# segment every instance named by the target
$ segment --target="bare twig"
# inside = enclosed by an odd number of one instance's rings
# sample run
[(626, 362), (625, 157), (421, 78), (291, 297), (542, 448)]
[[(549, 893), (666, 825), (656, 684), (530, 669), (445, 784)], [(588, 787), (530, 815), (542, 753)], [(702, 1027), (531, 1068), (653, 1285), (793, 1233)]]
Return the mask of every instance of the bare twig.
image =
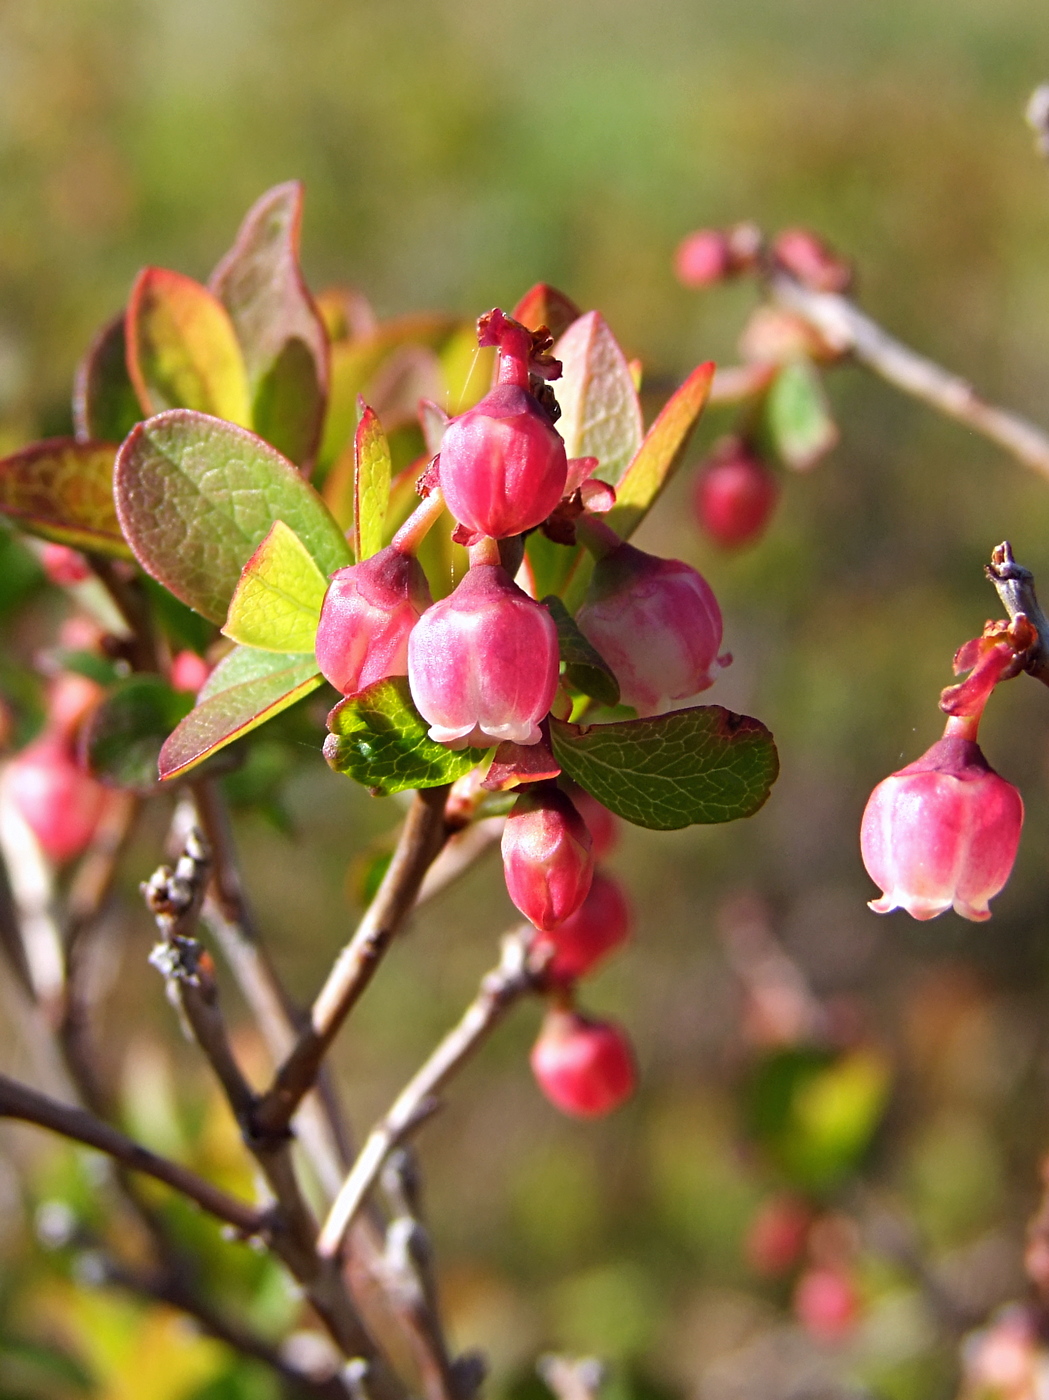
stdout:
[(774, 272), (768, 282), (774, 300), (813, 325), (835, 350), (852, 355), (856, 360), (904, 392), (920, 400), (985, 437), (1043, 476), (1049, 477), (1049, 434), (1021, 416), (986, 402), (965, 379), (950, 372), (896, 340), (845, 296), (811, 290), (783, 272)]
[(1009, 541), (1004, 541), (993, 550), (990, 564), (985, 570), (1011, 620), (1023, 617), (1034, 627), (1039, 639), (1025, 662), (1024, 670), (1049, 686), (1049, 623), (1037, 599), (1033, 573), (1015, 561)]
[(322, 1061), (345, 1018), (369, 984), (383, 956), (414, 905), (423, 877), (449, 834), (443, 813), (448, 787), (440, 786), (417, 792), (406, 819), (397, 848), (379, 888), (350, 942), (341, 951), (311, 1010), (310, 1019), (255, 1113), (255, 1131), (263, 1136), (284, 1132), (302, 1099), (315, 1082)]
[(101, 1151), (128, 1168), (160, 1180), (248, 1237), (265, 1231), (267, 1218), (264, 1212), (231, 1196), (188, 1168), (159, 1156), (84, 1110), (63, 1104), (0, 1074), (0, 1116), (32, 1123)]
[(1026, 109), (1026, 122), (1035, 135), (1038, 152), (1044, 159), (1049, 160), (1049, 83), (1042, 83), (1032, 94)]
[(515, 1002), (538, 987), (541, 975), (528, 962), (530, 925), (525, 925), (504, 939), (501, 962), (482, 979), (480, 990), (457, 1025), (448, 1033), (394, 1102), (389, 1111), (370, 1133), (327, 1217), (318, 1240), (318, 1252), (326, 1258), (337, 1254), (348, 1230), (377, 1179), (389, 1154), (415, 1131), (439, 1107), (436, 1097), (447, 1081), (481, 1045)]

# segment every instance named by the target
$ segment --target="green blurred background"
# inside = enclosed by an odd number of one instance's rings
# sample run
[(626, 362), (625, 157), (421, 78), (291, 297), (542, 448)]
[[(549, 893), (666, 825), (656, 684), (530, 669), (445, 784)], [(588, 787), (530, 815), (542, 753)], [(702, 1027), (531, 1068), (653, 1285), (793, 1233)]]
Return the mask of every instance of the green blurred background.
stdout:
[[(383, 316), (429, 307), (472, 316), (544, 279), (605, 314), (628, 352), (666, 382), (709, 356), (728, 363), (753, 292), (743, 287), (688, 295), (671, 278), (673, 246), (693, 226), (752, 217), (767, 229), (808, 222), (858, 262), (862, 302), (893, 330), (1022, 412), (1049, 422), (1049, 178), (1021, 118), (1029, 91), (1049, 74), (1049, 20), (1043, 0), (733, 0), (511, 4), (506, 0), (33, 0), (0, 0), (0, 433), (7, 447), (68, 428), (70, 376), (96, 325), (119, 309), (135, 272), (147, 261), (205, 276), (259, 192), (294, 175), (307, 181), (304, 264), (315, 289), (337, 280), (360, 286)], [(893, 1068), (895, 1097), (862, 1179), (847, 1182), (838, 1203), (859, 1219), (874, 1198), (909, 1221), (929, 1262), (977, 1315), (1020, 1289), (1019, 1250), (1046, 1130), (1049, 708), (1043, 691), (1023, 678), (994, 699), (983, 734), (989, 759), (1022, 786), (1029, 816), (1017, 872), (986, 926), (870, 915), (855, 833), (869, 787), (933, 742), (953, 650), (997, 611), (981, 567), (1000, 538), (1049, 579), (1049, 484), (851, 368), (829, 382), (843, 443), (812, 475), (791, 477), (768, 539), (739, 558), (714, 553), (691, 526), (684, 478), (643, 529), (641, 542), (703, 568), (722, 600), (734, 663), (711, 698), (760, 716), (777, 734), (784, 772), (765, 810), (742, 826), (625, 835), (616, 861), (639, 911), (635, 944), (587, 989), (587, 1003), (629, 1025), (643, 1066), (643, 1088), (630, 1108), (598, 1126), (567, 1123), (538, 1098), (524, 1062), (539, 1012), (524, 1010), (465, 1075), (423, 1140), (428, 1201), (457, 1342), (490, 1348), (498, 1391), (550, 1346), (603, 1353), (637, 1386), (726, 1400), (805, 1393), (934, 1397), (953, 1393), (955, 1344), (904, 1271), (865, 1245), (857, 1257), (868, 1311), (850, 1342), (830, 1351), (806, 1344), (790, 1323), (787, 1285), (762, 1283), (745, 1264), (740, 1244), (754, 1208), (779, 1179), (741, 1137), (739, 1079), (757, 1052), (741, 1035), (738, 990), (720, 935), (726, 902), (750, 894), (820, 996), (845, 1009)], [(266, 1396), (265, 1379), (233, 1371), (179, 1328), (89, 1290), (75, 1303), (64, 1274), (32, 1244), (22, 1207), (84, 1191), (77, 1159), (12, 1133), (12, 1161), (37, 1164), (32, 1191), (0, 1166), (3, 1336), (61, 1340), (82, 1371), (46, 1379), (10, 1341), (0, 1362), (0, 1396)], [(295, 991), (309, 995), (354, 918), (350, 857), (395, 821), (394, 800), (371, 801), (329, 772), (300, 737), (302, 762), (289, 783), (290, 836), (249, 815), (239, 825), (254, 904)], [(357, 1125), (367, 1125), (470, 994), (511, 911), (492, 862), (432, 906), (396, 950), (338, 1050)], [(144, 958), (150, 934), (133, 890), (154, 864), (163, 816), (126, 861), (126, 899), (112, 916), (115, 978), (104, 1004), (112, 1062), (133, 1047), (127, 1101), (156, 1108), (165, 1079), (199, 1129), (205, 1092)], [(7, 635), (13, 654), (29, 654), (56, 601), (41, 593)], [(5, 1010), (9, 1063), (30, 1073), (17, 1015)], [(161, 1331), (174, 1362), (142, 1369)], [(704, 423), (694, 455), (730, 420)], [(151, 1140), (177, 1130), (154, 1110)]]

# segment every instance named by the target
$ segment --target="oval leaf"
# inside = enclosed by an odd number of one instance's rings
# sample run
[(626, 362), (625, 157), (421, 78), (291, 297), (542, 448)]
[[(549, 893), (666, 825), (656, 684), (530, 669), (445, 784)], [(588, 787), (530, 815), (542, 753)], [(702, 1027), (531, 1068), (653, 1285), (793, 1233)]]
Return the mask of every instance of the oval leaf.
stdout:
[(0, 461), (0, 511), (29, 533), (83, 550), (129, 558), (132, 553), (123, 537), (113, 498), (115, 445), (64, 438), (42, 440)]
[(799, 471), (811, 468), (836, 445), (839, 439), (839, 431), (830, 413), (820, 373), (812, 362), (804, 357), (786, 363), (778, 372), (765, 398), (765, 422), (774, 447), (786, 466)]
[(447, 784), (466, 774), (484, 758), (486, 751), (472, 748), (454, 751), (428, 738), (428, 726), (413, 704), (406, 677), (392, 677), (378, 682), (354, 696), (347, 697), (332, 710), (328, 718), (329, 735), (324, 744), (323, 754), (331, 767), (365, 785), (375, 796)]
[(752, 815), (765, 801), (778, 773), (778, 757), (771, 733), (757, 720), (716, 706), (688, 708), (660, 716), (585, 727), (551, 721), (551, 735), (555, 757), (565, 772), (617, 815), (640, 826), (662, 830), (729, 821)]
[(294, 531), (278, 520), (246, 565), (231, 601), (223, 634), (245, 646), (285, 653), (306, 653), (313, 650), (321, 608), (327, 587), (327, 581)]
[(128, 374), (125, 335), (125, 316), (123, 312), (100, 330), (77, 368), (74, 385), (73, 412), (76, 437), (82, 441), (92, 440), (119, 443), (143, 416), (136, 392)]
[(244, 566), (278, 518), (296, 533), (325, 577), (352, 562), (346, 540), (324, 503), (291, 463), (255, 435), (224, 421), (186, 410), (173, 410), (138, 424), (118, 452), (115, 479), (117, 511), (126, 537), (143, 568), (191, 608), (222, 625)]
[(110, 784), (141, 792), (149, 792), (157, 783), (159, 754), (168, 735), (193, 706), (192, 696), (174, 690), (158, 675), (142, 674), (130, 676), (119, 682), (93, 711), (81, 736), (82, 753), (87, 766), (93, 775)]
[(224, 307), (205, 287), (183, 274), (159, 268), (145, 268), (139, 275), (132, 290), (126, 315), (127, 369), (143, 409), (150, 415), (172, 408), (189, 408), (246, 426), (251, 423), (246, 372), (232, 323)]
[(526, 292), (511, 313), (514, 319), (533, 331), (537, 331), (544, 327), (555, 339), (561, 336), (582, 313), (572, 300), (557, 289), (545, 283), (537, 283)]
[(358, 563), (368, 559), (382, 548), (386, 515), (389, 506), (392, 469), (391, 453), (383, 427), (375, 413), (362, 402), (362, 414), (356, 430), (354, 444), (354, 550)]
[(319, 444), (327, 400), (329, 380), (328, 339), (318, 309), (305, 284), (298, 259), (303, 197), (302, 182), (290, 181), (268, 190), (250, 209), (239, 230), (234, 245), (212, 274), (210, 288), (229, 311), (246, 363), (250, 387), (252, 423), (256, 431), (292, 461), (303, 466), (311, 466)]
[(179, 776), (212, 754), (256, 728), (317, 688), (322, 682), (313, 655), (289, 656), (239, 646), (219, 663), (198, 695), (196, 707), (183, 719), (161, 748), (158, 765), (160, 779), (167, 780)]
[(713, 361), (698, 366), (665, 404), (616, 488), (616, 504), (608, 515), (608, 522), (624, 539), (630, 536), (650, 509), (680, 464), (695, 426), (708, 399), (715, 368)]
[(557, 427), (565, 441), (568, 458), (597, 457), (599, 464), (595, 476), (614, 485), (618, 482), (641, 445), (643, 432), (641, 408), (628, 363), (605, 320), (594, 310), (578, 318), (555, 345), (554, 355), (562, 362), (563, 375), (553, 386), (562, 412)]

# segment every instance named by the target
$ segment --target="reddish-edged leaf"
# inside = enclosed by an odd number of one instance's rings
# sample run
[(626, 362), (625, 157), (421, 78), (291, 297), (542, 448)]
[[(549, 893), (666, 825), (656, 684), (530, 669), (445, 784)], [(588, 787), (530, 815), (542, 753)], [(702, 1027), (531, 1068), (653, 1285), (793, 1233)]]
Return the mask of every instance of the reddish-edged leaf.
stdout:
[(82, 441), (120, 442), (144, 415), (128, 373), (125, 334), (125, 314), (121, 313), (99, 331), (77, 368), (74, 384), (73, 413), (76, 438)]
[(322, 682), (313, 654), (297, 656), (237, 647), (215, 668), (198, 697), (196, 706), (177, 726), (161, 748), (158, 767), (160, 778), (166, 780), (181, 775), (193, 766), (276, 715), (318, 687)]
[(296, 468), (261, 438), (230, 423), (186, 410), (172, 410), (137, 425), (119, 451), (115, 474), (116, 507), (125, 536), (143, 568), (192, 609), (221, 624), (246, 563), (278, 519), (295, 532), (325, 577), (353, 561), (348, 544), (325, 504)]
[(207, 289), (193, 279), (166, 269), (152, 267), (144, 269), (134, 283), (126, 315), (127, 369), (143, 409), (148, 415), (173, 408), (188, 408), (246, 426), (250, 421), (247, 375), (232, 323), (226, 309)]
[(122, 534), (113, 499), (114, 457), (117, 448), (111, 444), (65, 438), (43, 440), (0, 460), (0, 511), (29, 533), (79, 549), (130, 558), (132, 553)]
[(578, 318), (558, 341), (553, 352), (563, 365), (562, 377), (554, 386), (561, 413), (558, 425), (569, 458), (596, 457), (599, 463), (595, 475), (615, 486), (640, 447), (644, 433), (641, 408), (628, 363), (605, 320), (594, 310)]
[(609, 524), (623, 537), (630, 537), (660, 494), (683, 458), (692, 432), (707, 402), (715, 368), (713, 362), (707, 362), (697, 368), (669, 399), (647, 433), (642, 444), (616, 487), (616, 503), (608, 517)]
[(209, 286), (229, 310), (247, 367), (252, 407), (252, 423), (256, 431), (297, 465), (311, 468), (320, 440), (329, 388), (328, 338), (321, 317), (304, 281), (298, 259), (303, 197), (302, 182), (290, 181), (269, 190), (249, 209), (232, 248), (212, 274)]
[(386, 515), (389, 506), (392, 471), (390, 449), (383, 427), (374, 411), (361, 401), (362, 413), (355, 433), (354, 450), (354, 512), (353, 535), (355, 555), (358, 563), (368, 559), (382, 548)]
[(512, 317), (534, 332), (544, 326), (555, 339), (560, 337), (574, 321), (582, 315), (580, 308), (565, 294), (545, 283), (537, 283), (525, 293), (512, 312)]

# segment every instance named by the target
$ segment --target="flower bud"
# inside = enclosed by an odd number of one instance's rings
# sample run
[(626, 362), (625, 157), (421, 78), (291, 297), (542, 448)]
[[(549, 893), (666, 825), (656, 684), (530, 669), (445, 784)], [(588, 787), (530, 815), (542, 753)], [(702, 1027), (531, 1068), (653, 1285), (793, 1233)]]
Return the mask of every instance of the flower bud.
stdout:
[(992, 770), (975, 740), (951, 735), (951, 720), (946, 735), (915, 762), (886, 778), (873, 790), (862, 819), (861, 848), (865, 867), (884, 894), (869, 907), (882, 914), (901, 906), (917, 920), (931, 919), (952, 907), (965, 918), (980, 921), (991, 917), (987, 902), (1005, 886), (1013, 866), (1023, 822), (1023, 803), (1018, 790)]
[(775, 1277), (791, 1270), (800, 1261), (813, 1221), (813, 1209), (799, 1197), (785, 1193), (770, 1198), (760, 1206), (751, 1221), (745, 1237), (745, 1253), (748, 1262), (755, 1272), (767, 1277)]
[(58, 586), (68, 586), (80, 583), (89, 578), (91, 574), (90, 566), (82, 553), (68, 546), (53, 542), (49, 542), (44, 545), (40, 556), (42, 565), (49, 581)]
[(84, 851), (94, 834), (105, 799), (105, 789), (78, 766), (68, 746), (56, 737), (46, 734), (32, 743), (11, 760), (3, 776), (5, 793), (35, 835), (46, 855), (56, 863), (63, 863)]
[(630, 1044), (623, 1030), (614, 1024), (590, 1019), (571, 1011), (553, 1010), (546, 1017), (530, 1057), (532, 1070), (543, 1093), (561, 1112), (578, 1117), (597, 1117), (614, 1110), (630, 1097), (636, 1082), (636, 1068)]
[(344, 695), (352, 695), (385, 677), (408, 674), (408, 636), (432, 600), (425, 573), (413, 555), (391, 545), (364, 561), (337, 571), (332, 577), (322, 607), (315, 643), (317, 665), (327, 680)]
[(71, 748), (77, 732), (90, 711), (99, 703), (104, 693), (103, 688), (95, 681), (76, 672), (60, 673), (49, 685), (47, 697), (47, 733), (52, 739), (68, 744)]
[(679, 282), (686, 288), (695, 289), (715, 284), (727, 278), (733, 271), (730, 245), (726, 233), (718, 229), (699, 229), (686, 236), (678, 246), (674, 258), (674, 271)]
[[(478, 404), (448, 424), (442, 442), (438, 468), (440, 486), (449, 511), (466, 531), (499, 539), (517, 535), (542, 523), (555, 509), (565, 491), (568, 467), (564, 443), (545, 408), (529, 389), (533, 335), (499, 311), (481, 319), (480, 343), (499, 345), (498, 383)], [(561, 372), (556, 361), (547, 361), (538, 368), (549, 377)]]
[(499, 565), (482, 564), (471, 567), (452, 594), (428, 608), (412, 631), (408, 641), (408, 674), (413, 700), (430, 726), (430, 737), (457, 749), (469, 745), (488, 746), (508, 740), (521, 744), (535, 744), (541, 737), (539, 723), (549, 711), (558, 685), (559, 655), (556, 627), (546, 608), (528, 597)]
[(856, 1287), (848, 1274), (838, 1267), (815, 1267), (805, 1271), (798, 1281), (793, 1298), (793, 1307), (798, 1320), (807, 1332), (817, 1341), (831, 1343), (842, 1341), (854, 1329), (860, 1310), (860, 1301)]
[(173, 689), (180, 692), (195, 694), (202, 688), (208, 678), (211, 669), (207, 661), (196, 652), (189, 650), (181, 650), (172, 659), (169, 678)]
[(722, 615), (710, 586), (698, 572), (683, 562), (658, 558), (622, 542), (596, 563), (587, 599), (575, 618), (578, 626), (611, 668), (619, 685), (622, 703), (633, 706), (642, 717), (671, 709), (674, 702), (690, 699), (711, 686), (717, 670), (732, 658), (717, 656), (722, 639)]
[(853, 272), (851, 264), (834, 251), (817, 235), (804, 227), (788, 228), (778, 234), (772, 245), (772, 255), (775, 262), (804, 285), (818, 292), (839, 293), (846, 291), (852, 282)]
[(549, 930), (575, 914), (586, 897), (594, 874), (590, 832), (569, 798), (554, 786), (542, 784), (522, 791), (504, 825), (501, 847), (507, 888), (514, 905), (539, 929)]
[(538, 953), (549, 949), (552, 955), (546, 965), (545, 972), (552, 981), (561, 984), (572, 982), (592, 971), (602, 960), (628, 939), (632, 923), (630, 907), (620, 884), (610, 876), (596, 869), (586, 897), (577, 911), (538, 938), (535, 945)]
[(738, 439), (729, 439), (701, 469), (695, 480), (693, 502), (695, 516), (701, 528), (718, 544), (727, 549), (753, 542), (765, 531), (779, 497), (779, 480), (761, 458)]

